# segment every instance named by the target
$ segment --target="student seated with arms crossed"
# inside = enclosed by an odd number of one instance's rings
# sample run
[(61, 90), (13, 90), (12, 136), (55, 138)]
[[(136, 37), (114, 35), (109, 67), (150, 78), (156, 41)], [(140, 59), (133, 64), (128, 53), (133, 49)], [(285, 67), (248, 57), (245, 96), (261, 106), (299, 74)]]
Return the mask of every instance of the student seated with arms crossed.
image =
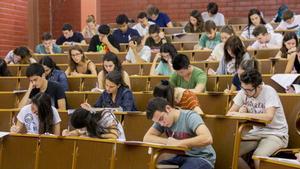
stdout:
[(109, 52), (117, 53), (120, 51), (120, 47), (119, 43), (117, 43), (113, 36), (110, 33), (110, 27), (107, 25), (102, 25), (98, 28), (98, 32), (99, 34), (94, 35), (90, 41), (88, 52), (106, 52), (104, 53), (111, 51)]
[(210, 20), (207, 20), (204, 25), (205, 33), (201, 35), (200, 39), (199, 40), (199, 44), (195, 45), (194, 49), (197, 50), (213, 50), (216, 46), (217, 44), (221, 43), (221, 39), (220, 32), (217, 31), (217, 28), (214, 22)]
[(44, 34), (43, 32), (42, 39), (42, 43), (36, 46), (35, 52), (41, 54), (47, 54), (62, 53), (62, 51), (60, 47), (53, 42), (52, 36), (49, 32), (45, 32)]
[[(276, 91), (270, 86), (263, 84), (261, 74), (256, 70), (251, 70), (245, 72), (241, 74), (240, 78), (241, 84), (241, 89), (235, 97), (234, 96), (233, 102), (234, 102), (227, 114), (228, 116), (243, 117), (267, 121), (268, 123), (262, 126), (253, 126), (253, 129), (248, 132), (244, 137), (246, 139), (250, 139), (254, 141), (241, 141), (240, 147), (240, 151), (239, 168), (244, 169), (250, 169), (249, 165), (240, 157), (254, 150), (253, 155), (260, 156), (270, 156), (278, 150), (282, 148), (286, 148), (288, 144), (288, 127), (283, 108), (279, 97)], [(254, 160), (255, 168), (258, 169), (259, 167), (259, 161)]]
[(133, 63), (139, 63), (150, 62), (151, 56), (151, 49), (147, 46), (142, 43), (142, 38), (138, 36), (133, 36), (130, 41), (129, 44), (129, 49), (126, 55), (126, 59), (125, 64), (126, 62)]
[(67, 129), (63, 130), (62, 135), (65, 136), (85, 136), (98, 138), (105, 139), (117, 139), (123, 141), (125, 141), (125, 136), (123, 128), (121, 124), (111, 110), (103, 110), (98, 112), (94, 112), (94, 111), (90, 109), (78, 108), (72, 113), (71, 118), (71, 125), (77, 130), (70, 131)]
[(32, 103), (25, 106), (21, 109), (17, 116), (17, 123), (12, 126), (10, 130), (11, 133), (20, 133), (25, 126), (26, 129), (26, 133), (31, 134), (49, 134), (60, 135), (60, 124), (61, 120), (58, 112), (55, 107), (51, 107), (51, 98), (45, 93), (39, 93), (32, 98)]
[(90, 75), (97, 75), (97, 72), (95, 64), (85, 56), (85, 54), (83, 50), (80, 46), (76, 45), (74, 46), (72, 46), (69, 50), (69, 64), (67, 69), (65, 72), (65, 73), (68, 77), (69, 75), (73, 76)]
[[(121, 108), (123, 112), (124, 111), (137, 111), (136, 106), (134, 101), (134, 97), (132, 92), (128, 87), (123, 80), (122, 73), (118, 71), (114, 70), (106, 75), (105, 82), (105, 89), (96, 102), (97, 103), (93, 106), (95, 107), (106, 108)], [(82, 103), (81, 106), (86, 109), (90, 110), (92, 106), (87, 103)]]
[[(152, 99), (148, 102), (147, 111), (147, 118), (152, 120), (154, 123), (145, 135), (143, 141), (164, 144), (169, 146), (186, 147), (192, 149), (185, 152), (185, 155), (177, 155), (169, 159), (161, 161), (160, 164), (166, 164), (179, 165), (180, 169), (213, 169), (216, 158), (215, 152), (212, 146), (213, 139), (208, 128), (207, 128), (200, 115), (193, 111), (189, 110), (179, 110), (172, 107), (169, 102), (165, 98), (157, 97)], [(162, 136), (164, 133), (167, 137)]]
[(120, 44), (121, 43), (129, 43), (129, 40), (134, 36), (140, 36), (137, 30), (133, 29), (128, 26), (129, 19), (128, 18), (125, 14), (121, 14), (116, 17), (116, 22), (119, 28), (115, 30), (114, 30), (113, 34), (112, 34), (116, 42), (116, 43)]
[(63, 35), (62, 35), (56, 40), (56, 44), (59, 45), (75, 45), (86, 44), (86, 43), (83, 36), (80, 32), (73, 32), (73, 28), (72, 25), (68, 24), (64, 24), (62, 30)]
[(49, 95), (51, 99), (51, 105), (57, 108), (57, 109), (64, 110), (66, 109), (66, 98), (64, 90), (61, 84), (57, 83), (58, 82), (50, 81), (46, 80), (46, 76), (44, 68), (41, 64), (36, 63), (32, 63), (26, 70), (26, 75), (29, 79), (29, 87), (19, 104), (19, 108), (21, 108), (31, 103), (33, 97), (39, 93), (41, 92), (45, 93)]
[(175, 106), (180, 108), (183, 109), (189, 110), (193, 110), (199, 114), (203, 114), (203, 111), (201, 110), (198, 98), (196, 94), (192, 92), (187, 89), (185, 89), (178, 87), (174, 87), (170, 82), (166, 80), (162, 80), (160, 84), (155, 86), (153, 92), (153, 96), (156, 97), (162, 97), (166, 99), (171, 105), (173, 107)]
[(173, 69), (176, 71), (171, 75), (170, 79), (170, 82), (173, 86), (178, 87), (185, 88), (183, 89), (188, 89), (193, 92), (197, 94), (203, 92), (204, 92), (206, 86), (207, 76), (205, 72), (199, 68), (198, 68), (194, 66), (190, 65), (190, 62), (187, 56), (182, 54), (179, 54), (173, 58)]
[(256, 40), (251, 46), (248, 46), (247, 50), (259, 49), (276, 48), (281, 48), (282, 43), (282, 39), (283, 39), (282, 35), (278, 33), (269, 33), (264, 25), (259, 25), (255, 27), (253, 31), (253, 35), (255, 36)]

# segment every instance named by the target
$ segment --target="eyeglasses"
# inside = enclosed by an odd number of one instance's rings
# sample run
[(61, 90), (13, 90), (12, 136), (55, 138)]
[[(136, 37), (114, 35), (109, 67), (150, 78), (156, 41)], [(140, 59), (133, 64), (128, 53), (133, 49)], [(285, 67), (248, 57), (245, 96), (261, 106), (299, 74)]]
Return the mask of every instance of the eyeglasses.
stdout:
[(256, 87), (252, 89), (246, 89), (242, 87), (241, 88), (241, 89), (248, 93), (255, 91), (256, 91)]

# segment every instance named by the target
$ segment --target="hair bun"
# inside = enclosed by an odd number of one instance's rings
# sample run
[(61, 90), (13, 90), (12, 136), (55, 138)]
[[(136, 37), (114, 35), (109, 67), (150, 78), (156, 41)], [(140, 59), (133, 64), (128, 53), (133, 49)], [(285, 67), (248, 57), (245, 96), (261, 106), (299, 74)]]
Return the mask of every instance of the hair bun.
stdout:
[(167, 85), (165, 86), (169, 85), (169, 81), (167, 80), (161, 80), (161, 84), (163, 85)]

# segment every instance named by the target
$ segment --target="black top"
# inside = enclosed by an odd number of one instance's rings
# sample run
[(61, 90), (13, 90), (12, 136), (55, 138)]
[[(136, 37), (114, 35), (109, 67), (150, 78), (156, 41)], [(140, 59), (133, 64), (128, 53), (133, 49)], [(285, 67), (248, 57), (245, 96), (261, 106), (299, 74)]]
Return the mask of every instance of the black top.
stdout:
[[(65, 99), (66, 97), (65, 98), (65, 93), (63, 88), (59, 83), (51, 81), (48, 81), (48, 85), (46, 90), (45, 93), (49, 95), (51, 98), (51, 105), (56, 107), (57, 109), (58, 107), (58, 102), (56, 102), (60, 99)], [(37, 94), (41, 91), (39, 90), (41, 89), (35, 88), (31, 91), (29, 98), (31, 99)]]
[[(99, 35), (94, 35), (90, 41), (90, 42), (89, 46), (88, 51), (99, 52), (104, 51), (108, 52), (109, 50), (106, 45), (101, 42), (99, 38)], [(119, 50), (120, 50), (120, 46), (116, 41), (112, 35), (108, 35), (107, 37), (109, 42), (110, 42), (112, 46), (113, 46)]]
[(170, 39), (166, 37), (162, 39), (161, 40), (159, 43), (156, 43), (152, 37), (148, 37), (146, 40), (145, 45), (150, 47), (152, 49), (160, 49), (160, 47), (164, 44), (163, 41), (164, 40), (167, 42), (165, 43), (170, 43), (171, 41)]
[(65, 42), (75, 42), (80, 43), (83, 39), (84, 41), (84, 39), (83, 35), (79, 32), (74, 32), (72, 37), (71, 37), (67, 39), (62, 35), (56, 40), (56, 44), (59, 45), (61, 45)]
[(299, 60), (297, 54), (294, 61), (294, 66), (298, 74), (299, 72), (300, 74), (300, 65)]

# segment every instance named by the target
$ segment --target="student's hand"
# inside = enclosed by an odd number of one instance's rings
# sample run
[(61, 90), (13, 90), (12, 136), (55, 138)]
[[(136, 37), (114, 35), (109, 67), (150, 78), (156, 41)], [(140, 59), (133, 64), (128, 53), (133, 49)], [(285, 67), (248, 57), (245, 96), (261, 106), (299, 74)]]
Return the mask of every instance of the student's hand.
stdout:
[(17, 133), (21, 130), (20, 129), (17, 125), (12, 125), (10, 129), (10, 132), (13, 133)]
[(169, 137), (167, 141), (166, 145), (171, 146), (185, 147), (181, 144), (181, 141), (176, 139), (172, 137)]
[(298, 161), (300, 162), (300, 153), (296, 153), (295, 156), (296, 156)]
[(70, 135), (70, 131), (68, 129), (64, 129), (62, 132), (62, 136), (69, 136)]
[(79, 74), (75, 71), (70, 73), (71, 76), (75, 76)]
[(231, 94), (231, 90), (229, 89), (225, 89), (224, 92), (226, 94)]
[(80, 105), (81, 107), (82, 108), (89, 111), (93, 108), (92, 107), (89, 103), (85, 102), (86, 103), (83, 103)]
[(161, 58), (161, 53), (157, 53), (154, 58), (153, 61), (153, 62), (156, 61)]
[(286, 93), (295, 93), (295, 91), (293, 87), (292, 86), (288, 86), (286, 90)]
[(248, 111), (247, 107), (244, 105), (240, 107), (239, 112), (240, 113), (247, 113)]
[(164, 37), (165, 39), (165, 35), (164, 32), (159, 32), (159, 37), (163, 39)]
[(288, 52), (290, 54), (296, 52), (297, 48), (295, 47), (293, 47), (289, 49)]
[(63, 45), (71, 45), (71, 42), (64, 42)]
[(31, 91), (34, 87), (35, 89), (35, 87), (32, 82), (29, 82), (28, 92), (29, 91)]
[(130, 41), (129, 43), (129, 47), (133, 49), (133, 50), (137, 48), (137, 43), (133, 41)]
[(204, 48), (201, 49), (203, 50), (212, 50), (209, 48), (204, 47)]
[(108, 36), (103, 36), (102, 40), (101, 38), (102, 43), (107, 44), (109, 43), (109, 41), (107, 37)]
[(209, 68), (207, 73), (209, 74), (207, 75), (215, 75), (216, 73), (213, 69)]

